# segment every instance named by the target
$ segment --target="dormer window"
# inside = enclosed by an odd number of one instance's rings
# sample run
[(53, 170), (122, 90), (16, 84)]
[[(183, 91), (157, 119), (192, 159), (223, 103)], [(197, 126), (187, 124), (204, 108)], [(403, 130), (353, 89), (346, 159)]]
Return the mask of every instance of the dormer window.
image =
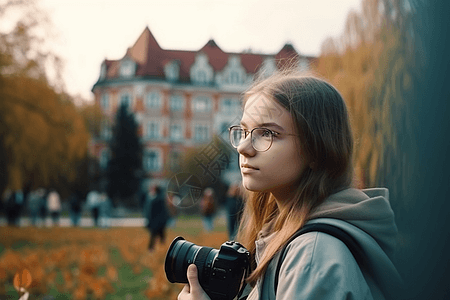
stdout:
[(110, 110), (110, 103), (108, 93), (107, 95), (106, 93), (102, 95), (101, 98), (100, 102), (102, 110), (106, 112)]
[(177, 81), (179, 78), (179, 61), (177, 60), (173, 60), (169, 62), (164, 66), (164, 71), (166, 79), (170, 81)]
[(127, 78), (131, 77), (135, 75), (136, 65), (134, 61), (127, 57), (121, 61), (120, 70), (120, 76), (123, 77)]
[(106, 78), (107, 68), (106, 63), (104, 62), (101, 64), (100, 77), (99, 79), (102, 80)]
[(234, 56), (230, 56), (229, 60), (222, 73), (218, 78), (221, 83), (227, 85), (241, 85), (245, 82), (247, 77), (246, 72), (243, 66), (242, 66), (240, 57), (236, 55), (232, 55)]
[(203, 53), (200, 53), (196, 56), (195, 61), (190, 70), (190, 76), (191, 80), (194, 84), (205, 85), (203, 84), (208, 84), (212, 81), (213, 75), (213, 70), (212, 66), (208, 63), (208, 59), (207, 55)]
[(269, 76), (274, 73), (277, 69), (276, 63), (274, 58), (266, 58), (263, 62), (260, 73), (261, 72), (265, 77)]
[(309, 69), (309, 63), (307, 59), (305, 58), (303, 58), (298, 61), (298, 69), (301, 71), (308, 71)]

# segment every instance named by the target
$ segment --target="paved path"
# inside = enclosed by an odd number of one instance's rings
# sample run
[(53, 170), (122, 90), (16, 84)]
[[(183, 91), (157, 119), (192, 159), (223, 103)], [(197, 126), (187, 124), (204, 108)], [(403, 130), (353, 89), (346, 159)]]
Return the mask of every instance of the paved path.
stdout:
[[(114, 217), (109, 219), (110, 227), (144, 227), (146, 223), (146, 219), (137, 217), (135, 218), (126, 218)], [(82, 217), (79, 224), (80, 227), (93, 227), (94, 225), (93, 219), (90, 217)], [(225, 217), (225, 211), (221, 210), (217, 213), (214, 221), (225, 224), (226, 220)], [(69, 217), (65, 217), (61, 217), (59, 223), (60, 227), (69, 227), (73, 225)], [(31, 220), (27, 217), (22, 217), (20, 220), (20, 227), (26, 227), (31, 226)], [(6, 226), (7, 222), (6, 218), (0, 216), (0, 226)], [(45, 226), (48, 227), (52, 226), (52, 223), (50, 217), (47, 217)], [(37, 225), (42, 226), (40, 223)]]
[[(111, 227), (141, 227), (145, 226), (145, 218), (110, 218), (109, 221)], [(94, 226), (93, 218), (85, 217), (80, 219), (79, 227), (90, 227)], [(59, 223), (60, 227), (68, 227), (72, 226), (70, 218), (62, 217)], [(31, 226), (31, 222), (29, 218), (20, 218), (20, 226), (23, 227)], [(6, 226), (7, 222), (5, 218), (0, 218), (0, 226)], [(51, 226), (52, 224), (51, 219), (47, 218), (45, 226)], [(38, 224), (41, 226), (43, 224)]]

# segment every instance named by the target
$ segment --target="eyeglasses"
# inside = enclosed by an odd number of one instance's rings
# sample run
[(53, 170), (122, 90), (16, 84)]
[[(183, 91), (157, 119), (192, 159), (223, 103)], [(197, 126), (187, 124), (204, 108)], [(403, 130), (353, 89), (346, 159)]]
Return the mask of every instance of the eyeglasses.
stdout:
[[(236, 125), (229, 128), (229, 134), (231, 145), (236, 149), (247, 137), (250, 133), (252, 147), (257, 151), (262, 152), (267, 151), (271, 146), (273, 142), (273, 137), (281, 134), (266, 128), (255, 128), (250, 131), (243, 129), (240, 125)], [(285, 134), (288, 135), (296, 135), (294, 134)]]

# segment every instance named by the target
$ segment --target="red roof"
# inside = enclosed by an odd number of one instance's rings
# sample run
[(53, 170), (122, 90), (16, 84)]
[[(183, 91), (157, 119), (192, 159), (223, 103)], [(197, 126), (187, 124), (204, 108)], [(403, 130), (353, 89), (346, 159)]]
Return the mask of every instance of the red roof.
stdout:
[[(195, 60), (196, 54), (203, 53), (207, 55), (209, 63), (215, 72), (222, 71), (227, 64), (229, 56), (234, 55), (240, 56), (241, 62), (247, 73), (251, 74), (255, 74), (261, 66), (265, 58), (269, 57), (273, 57), (278, 61), (282, 61), (299, 55), (291, 44), (286, 44), (277, 54), (259, 54), (243, 52), (241, 53), (226, 53), (211, 38), (199, 51), (166, 50), (161, 48), (147, 26), (134, 45), (127, 50), (125, 57), (129, 57), (137, 63), (136, 76), (144, 76), (164, 78), (164, 65), (173, 60), (178, 61), (180, 65), (179, 80), (185, 82), (190, 81), (190, 69)], [(118, 77), (120, 60), (104, 60), (107, 70), (107, 74), (106, 78), (114, 78)]]

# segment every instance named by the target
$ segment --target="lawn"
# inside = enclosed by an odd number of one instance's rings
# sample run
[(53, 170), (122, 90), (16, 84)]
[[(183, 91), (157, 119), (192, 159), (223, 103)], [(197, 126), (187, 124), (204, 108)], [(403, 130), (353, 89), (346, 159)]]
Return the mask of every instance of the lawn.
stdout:
[(227, 239), (224, 220), (217, 218), (215, 230), (210, 233), (204, 232), (200, 217), (185, 217), (178, 218), (175, 227), (168, 229), (166, 242), (150, 254), (147, 250), (149, 235), (145, 228), (119, 227), (105, 229), (97, 228), (40, 228), (26, 227), (22, 228), (0, 227), (0, 294), (8, 299), (19, 299), (19, 294), (13, 287), (14, 275), (25, 268), (30, 272), (32, 280), (28, 290), (32, 299), (176, 299), (183, 285), (167, 282), (163, 266), (167, 249), (173, 239), (179, 235), (199, 245), (219, 248)]

